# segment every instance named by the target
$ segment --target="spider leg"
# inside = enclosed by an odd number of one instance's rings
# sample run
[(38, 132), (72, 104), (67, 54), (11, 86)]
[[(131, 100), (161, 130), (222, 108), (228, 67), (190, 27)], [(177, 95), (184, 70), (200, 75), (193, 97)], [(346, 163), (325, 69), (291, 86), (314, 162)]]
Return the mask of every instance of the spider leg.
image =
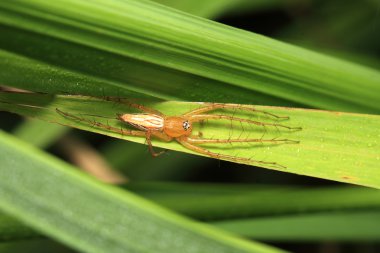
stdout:
[(146, 134), (146, 139), (148, 146), (148, 148), (150, 152), (153, 157), (156, 157), (164, 153), (165, 152), (167, 151), (164, 150), (159, 152), (155, 152), (153, 146), (151, 142), (151, 131), (147, 131)]
[(65, 112), (62, 111), (57, 108), (56, 107), (56, 112), (66, 118), (76, 121), (84, 122), (90, 125), (92, 125), (99, 128), (108, 130), (109, 131), (118, 133), (122, 135), (137, 136), (144, 136), (147, 134), (143, 131), (121, 129), (104, 124), (81, 117)]
[(189, 142), (187, 137), (180, 137), (175, 139), (186, 148), (198, 153), (203, 154), (210, 157), (218, 159), (223, 159), (235, 162), (250, 163), (254, 163), (262, 165), (268, 165), (277, 166), (283, 168), (287, 168), (275, 162), (267, 162), (259, 160), (254, 160), (250, 158), (240, 157), (238, 157), (230, 155), (222, 154), (213, 152), (206, 149), (193, 144)]
[(214, 139), (191, 137), (187, 137), (187, 139), (186, 139), (189, 143), (196, 144), (200, 144), (221, 143), (243, 143), (248, 142), (265, 143), (282, 144), (280, 143), (292, 144), (296, 144), (301, 142), (297, 141), (288, 139), (275, 139), (277, 138), (269, 139), (260, 139), (254, 138), (238, 139), (240, 138), (234, 139)]
[(267, 126), (280, 127), (285, 128), (291, 130), (300, 130), (303, 128), (297, 127), (290, 127), (285, 125), (273, 123), (268, 123), (241, 118), (227, 115), (222, 115), (204, 114), (198, 114), (196, 115), (192, 115), (188, 116), (191, 122), (197, 122), (210, 119), (224, 119), (234, 121), (243, 122), (252, 124), (260, 126)]
[(154, 131), (147, 131), (146, 134), (146, 139), (148, 146), (149, 150), (153, 157), (156, 157), (166, 152), (168, 150), (164, 150), (159, 152), (155, 152), (153, 146), (151, 142), (151, 136), (154, 136), (164, 141), (170, 142), (169, 141), (173, 140), (172, 139), (171, 137), (164, 134), (160, 132)]
[(189, 116), (203, 113), (208, 112), (219, 109), (235, 109), (248, 111), (261, 113), (274, 118), (279, 119), (289, 119), (289, 117), (287, 116), (279, 116), (275, 114), (267, 112), (263, 110), (259, 110), (249, 106), (237, 104), (230, 104), (214, 103), (210, 103), (212, 104), (207, 104), (206, 106), (192, 110), (182, 115), (182, 116), (187, 117)]
[(136, 103), (134, 103), (125, 99), (123, 99), (115, 97), (106, 96), (103, 98), (107, 101), (115, 102), (117, 103), (124, 104), (137, 109), (144, 112), (152, 114), (157, 114), (155, 115), (163, 116), (163, 115), (160, 111), (150, 108), (144, 106)]

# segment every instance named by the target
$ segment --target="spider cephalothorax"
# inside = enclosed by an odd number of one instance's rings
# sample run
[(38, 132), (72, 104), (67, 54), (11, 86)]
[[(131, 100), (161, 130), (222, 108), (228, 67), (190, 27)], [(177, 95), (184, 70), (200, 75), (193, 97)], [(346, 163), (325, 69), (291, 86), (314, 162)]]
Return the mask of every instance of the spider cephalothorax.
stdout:
[(164, 133), (173, 138), (177, 138), (183, 136), (190, 136), (192, 132), (192, 127), (188, 120), (186, 118), (182, 117), (173, 116), (171, 117), (167, 117), (165, 118), (165, 122), (163, 130)]

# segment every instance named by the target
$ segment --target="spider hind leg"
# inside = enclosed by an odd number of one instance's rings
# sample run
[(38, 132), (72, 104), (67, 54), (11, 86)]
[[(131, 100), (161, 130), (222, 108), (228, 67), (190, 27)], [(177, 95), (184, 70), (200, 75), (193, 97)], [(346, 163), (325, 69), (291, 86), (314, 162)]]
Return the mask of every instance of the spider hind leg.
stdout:
[(131, 136), (145, 136), (145, 132), (143, 131), (131, 130), (118, 128), (110, 126), (107, 124), (103, 124), (103, 123), (92, 120), (82, 117), (66, 112), (63, 111), (57, 108), (56, 107), (56, 112), (64, 117), (74, 121), (83, 122), (91, 126), (107, 130), (111, 132), (118, 133), (122, 135)]

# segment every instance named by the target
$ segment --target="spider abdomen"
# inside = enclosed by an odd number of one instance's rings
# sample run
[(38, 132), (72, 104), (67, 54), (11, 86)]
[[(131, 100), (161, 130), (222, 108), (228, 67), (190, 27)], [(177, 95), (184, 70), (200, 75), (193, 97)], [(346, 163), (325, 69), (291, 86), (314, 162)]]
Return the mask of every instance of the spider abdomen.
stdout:
[(164, 126), (163, 131), (169, 136), (174, 138), (182, 136), (187, 136), (191, 135), (192, 127), (190, 123), (186, 118), (182, 117), (179, 117), (173, 116), (171, 117), (166, 117), (164, 121)]
[(124, 114), (122, 115), (118, 115), (119, 119), (139, 129), (146, 131), (151, 130), (162, 131), (164, 127), (164, 118), (158, 115), (152, 114)]

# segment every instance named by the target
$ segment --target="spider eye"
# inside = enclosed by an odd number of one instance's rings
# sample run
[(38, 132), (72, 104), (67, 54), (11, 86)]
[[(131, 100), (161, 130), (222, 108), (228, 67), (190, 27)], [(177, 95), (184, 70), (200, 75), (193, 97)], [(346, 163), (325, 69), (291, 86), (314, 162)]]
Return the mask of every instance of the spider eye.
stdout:
[(190, 127), (191, 126), (189, 122), (188, 121), (184, 121), (183, 123), (183, 127), (186, 132)]

